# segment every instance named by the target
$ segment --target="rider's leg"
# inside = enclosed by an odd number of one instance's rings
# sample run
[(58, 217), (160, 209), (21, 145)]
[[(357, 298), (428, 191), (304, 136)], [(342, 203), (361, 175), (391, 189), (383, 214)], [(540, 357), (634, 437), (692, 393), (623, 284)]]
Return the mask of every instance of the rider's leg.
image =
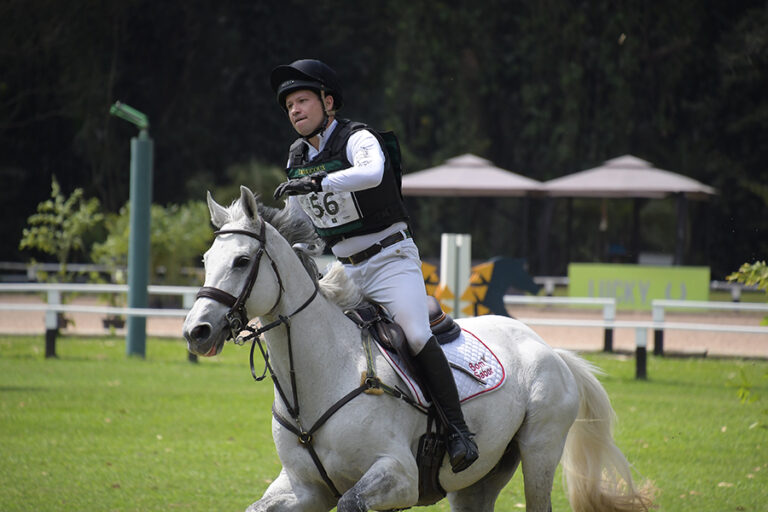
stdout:
[(425, 289), (418, 250), (412, 240), (408, 239), (385, 250), (361, 264), (347, 267), (347, 271), (359, 285), (367, 297), (385, 306), (399, 325), (403, 328), (409, 347), (424, 378), (427, 389), (433, 400), (445, 414), (448, 423), (447, 449), (455, 472), (465, 469), (478, 457), (477, 448), (470, 435), (464, 420), (454, 379), (444, 354), (430, 331)]
[(478, 457), (478, 449), (472, 438), (464, 419), (455, 382), (450, 368), (443, 352), (433, 335), (419, 353), (414, 356), (432, 399), (445, 416), (444, 420), (447, 424), (448, 432), (446, 446), (453, 470), (456, 473), (468, 468)]

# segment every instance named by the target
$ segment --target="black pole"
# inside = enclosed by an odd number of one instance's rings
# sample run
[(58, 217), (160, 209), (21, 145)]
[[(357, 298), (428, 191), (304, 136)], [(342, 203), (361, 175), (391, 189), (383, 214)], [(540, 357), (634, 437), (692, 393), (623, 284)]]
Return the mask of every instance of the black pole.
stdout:
[(647, 380), (647, 331), (643, 328), (636, 328), (636, 380)]
[(654, 355), (659, 356), (664, 356), (664, 333), (662, 329), (654, 329)]
[(613, 352), (613, 328), (604, 328), (604, 347), (603, 351), (609, 353)]
[(58, 329), (53, 329), (47, 328), (45, 334), (45, 358), (53, 358), (57, 357), (56, 352), (56, 338), (58, 333)]
[(636, 379), (641, 380), (647, 380), (647, 352), (646, 347), (636, 347)]

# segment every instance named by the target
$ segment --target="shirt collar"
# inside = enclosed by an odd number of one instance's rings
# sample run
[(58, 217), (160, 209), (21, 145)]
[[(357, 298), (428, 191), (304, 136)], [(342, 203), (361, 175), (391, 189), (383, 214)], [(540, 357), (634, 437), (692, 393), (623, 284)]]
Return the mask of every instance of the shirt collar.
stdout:
[(307, 156), (310, 161), (313, 159), (324, 149), (327, 142), (334, 130), (337, 124), (338, 124), (335, 118), (326, 129), (322, 133), (318, 135), (319, 139), (319, 143), (318, 145), (319, 149), (315, 149), (315, 147), (307, 141), (305, 139), (304, 142), (308, 148)]

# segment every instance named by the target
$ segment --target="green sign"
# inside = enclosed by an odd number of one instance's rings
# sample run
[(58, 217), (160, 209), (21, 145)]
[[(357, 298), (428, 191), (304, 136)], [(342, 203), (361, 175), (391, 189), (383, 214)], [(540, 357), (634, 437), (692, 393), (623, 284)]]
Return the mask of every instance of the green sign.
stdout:
[(650, 309), (652, 299), (698, 300), (705, 301), (709, 298), (710, 267), (670, 267), (623, 264), (598, 264), (581, 263), (568, 265), (569, 297), (611, 297), (616, 299), (617, 307), (627, 309)]

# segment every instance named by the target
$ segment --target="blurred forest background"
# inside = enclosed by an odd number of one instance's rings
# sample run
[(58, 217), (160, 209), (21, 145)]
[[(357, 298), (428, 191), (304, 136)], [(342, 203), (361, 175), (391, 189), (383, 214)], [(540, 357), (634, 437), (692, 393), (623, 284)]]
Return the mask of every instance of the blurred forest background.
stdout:
[[(416, 171), (465, 153), (474, 153), (505, 169), (543, 181), (592, 167), (616, 156), (631, 154), (714, 187), (720, 192), (708, 202), (691, 202), (685, 263), (712, 266), (712, 279), (721, 279), (747, 261), (766, 258), (768, 251), (768, 3), (761, 1), (724, 2), (703, 0), (657, 1), (365, 1), (283, 0), (279, 1), (1, 0), (0, 7), (0, 198), (3, 207), (1, 261), (27, 261), (31, 253), (18, 249), (23, 227), (39, 202), (50, 196), (53, 175), (66, 193), (82, 187), (85, 197), (98, 199), (105, 212), (118, 212), (129, 199), (129, 141), (137, 129), (107, 113), (117, 99), (148, 114), (155, 146), (153, 202), (163, 206), (203, 200), (207, 189), (223, 204), (235, 199), (240, 183), (262, 193), (268, 205), (294, 134), (274, 98), (267, 79), (272, 68), (299, 58), (320, 58), (337, 70), (346, 94), (341, 115), (398, 133), (408, 171)], [(566, 248), (566, 200), (554, 200), (549, 250), (542, 255), (536, 239), (547, 201), (531, 199), (527, 216), (521, 199), (408, 198), (424, 258), (438, 258), (440, 232), (472, 232), (474, 259), (503, 255), (527, 258), (533, 274), (565, 274), (568, 261), (598, 261), (606, 258), (605, 245), (629, 247), (632, 200), (581, 200), (573, 202), (571, 247)], [(640, 251), (673, 253), (676, 216), (674, 199), (642, 201)], [(598, 232), (603, 207), (607, 210), (607, 232)], [(71, 261), (89, 261), (85, 247)], [(521, 240), (522, 223), (528, 223), (529, 240)]]

